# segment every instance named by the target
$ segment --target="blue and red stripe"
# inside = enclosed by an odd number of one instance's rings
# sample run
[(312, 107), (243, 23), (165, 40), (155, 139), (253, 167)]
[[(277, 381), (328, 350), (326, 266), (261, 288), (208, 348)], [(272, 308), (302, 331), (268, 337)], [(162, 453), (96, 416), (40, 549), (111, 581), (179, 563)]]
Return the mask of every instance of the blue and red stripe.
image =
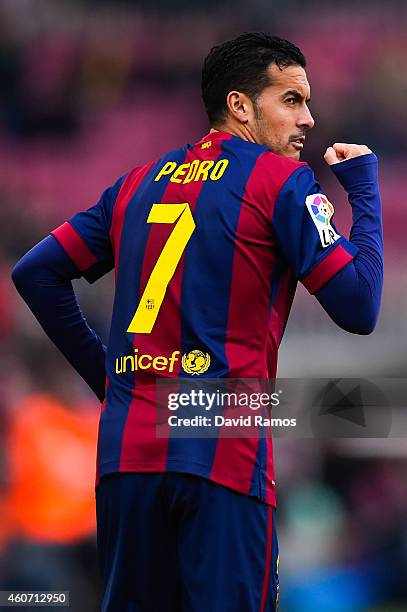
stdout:
[(161, 200), (167, 181), (153, 182), (153, 177), (158, 171), (160, 162), (164, 162), (175, 156), (171, 153), (158, 163), (139, 169), (129, 175), (128, 180), (124, 182), (115, 206), (111, 231), (116, 263), (116, 289), (111, 328), (107, 366), (109, 380), (115, 382), (107, 388), (106, 406), (101, 416), (99, 431), (99, 445), (98, 452), (100, 460), (99, 470), (100, 476), (123, 469), (122, 447), (125, 429), (135, 392), (136, 381), (134, 373), (130, 371), (119, 375), (115, 374), (115, 358), (132, 353), (133, 337), (125, 332), (133, 316), (138, 304), (144, 253), (151, 228), (146, 222), (147, 217), (152, 204)]

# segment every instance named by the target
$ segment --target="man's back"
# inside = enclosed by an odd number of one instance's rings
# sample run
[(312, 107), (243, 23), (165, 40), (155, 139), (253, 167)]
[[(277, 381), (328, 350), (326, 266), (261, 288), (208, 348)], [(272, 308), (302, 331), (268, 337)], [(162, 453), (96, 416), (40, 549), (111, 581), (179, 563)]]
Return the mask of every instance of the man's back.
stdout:
[[(278, 348), (295, 291), (296, 279), (276, 240), (271, 223), (276, 197), (289, 176), (304, 164), (271, 153), (264, 147), (221, 132), (212, 132), (196, 144), (170, 153), (155, 163), (135, 169), (117, 184), (97, 205), (102, 208), (93, 219), (88, 212), (80, 213), (52, 233), (69, 252), (72, 230), (81, 237), (85, 271), (90, 281), (104, 273), (115, 260), (116, 290), (107, 358), (107, 388), (101, 416), (98, 451), (98, 479), (105, 474), (117, 471), (183, 471), (200, 475), (275, 504), (271, 438), (185, 440), (156, 438), (156, 392), (153, 384), (157, 378), (191, 377), (220, 378), (266, 378), (275, 376)], [(87, 263), (85, 251), (88, 246), (93, 256)]]
[[(199, 372), (200, 359), (194, 373), (212, 377), (273, 377), (276, 363), (267, 364), (266, 343), (272, 306), (273, 280), (281, 282), (281, 278), (290, 274), (272, 232), (271, 221), (274, 203), (279, 187), (300, 164), (269, 153), (262, 147), (216, 131), (196, 144), (170, 153), (154, 164), (134, 171), (124, 181), (114, 207), (111, 234), (116, 259), (116, 296), (108, 354), (108, 376), (112, 383), (119, 373), (124, 386), (134, 388), (134, 378), (185, 375), (181, 357), (197, 349), (210, 356)], [(276, 324), (271, 331), (271, 341), (276, 349), (280, 340), (281, 329)], [(164, 356), (168, 361), (160, 360), (153, 362), (156, 356)], [(175, 350), (178, 354), (169, 361)], [(286, 318), (287, 311), (279, 317)]]

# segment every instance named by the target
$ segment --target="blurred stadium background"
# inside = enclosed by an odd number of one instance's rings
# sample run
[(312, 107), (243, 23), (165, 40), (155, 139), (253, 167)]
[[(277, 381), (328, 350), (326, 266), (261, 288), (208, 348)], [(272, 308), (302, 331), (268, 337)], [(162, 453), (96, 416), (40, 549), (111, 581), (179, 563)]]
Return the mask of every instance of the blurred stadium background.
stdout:
[[(407, 153), (407, 7), (402, 1), (389, 3), (274, 0), (140, 2), (105, 0), (1, 0), (0, 7), (0, 386), (0, 589), (69, 589), (74, 612), (98, 611), (100, 592), (95, 550), (95, 526), (93, 485), (98, 412), (98, 402), (50, 343), (11, 285), (10, 268), (24, 252), (76, 211), (94, 204), (105, 187), (138, 163), (149, 161), (167, 150), (200, 138), (207, 130), (199, 89), (201, 61), (212, 45), (245, 30), (264, 29), (293, 40), (306, 53), (316, 126), (303, 153), (336, 207), (337, 226), (350, 229), (350, 211), (345, 197), (321, 159), (325, 148), (334, 141), (366, 143), (379, 155), (386, 243), (386, 279), (381, 319), (373, 336), (355, 337), (336, 328), (316, 302), (300, 287), (280, 353), (280, 377), (404, 377), (407, 373), (406, 347), (407, 333), (406, 169)], [(407, 603), (407, 441), (394, 439), (330, 442), (276, 440), (275, 451), (279, 480), (281, 575), (281, 611), (290, 612), (406, 611)], [(114, 282), (111, 275), (92, 286), (83, 281), (74, 284), (87, 319), (107, 341)]]

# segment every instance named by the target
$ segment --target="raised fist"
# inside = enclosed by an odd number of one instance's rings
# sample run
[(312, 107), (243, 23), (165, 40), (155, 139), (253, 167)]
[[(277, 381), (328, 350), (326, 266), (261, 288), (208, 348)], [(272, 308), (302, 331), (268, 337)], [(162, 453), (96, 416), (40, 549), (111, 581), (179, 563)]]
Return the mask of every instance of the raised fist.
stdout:
[(328, 165), (332, 165), (348, 159), (349, 159), (371, 153), (373, 152), (365, 145), (352, 144), (344, 143), (334, 143), (332, 147), (328, 147), (324, 155), (324, 159)]

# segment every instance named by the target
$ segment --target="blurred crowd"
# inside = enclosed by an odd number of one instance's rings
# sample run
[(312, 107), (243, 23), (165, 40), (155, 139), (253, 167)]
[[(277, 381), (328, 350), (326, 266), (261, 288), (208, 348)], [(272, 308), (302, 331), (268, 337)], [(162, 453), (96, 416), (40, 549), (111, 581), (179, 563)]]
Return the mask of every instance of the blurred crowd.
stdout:
[[(300, 288), (280, 354), (280, 377), (404, 377), (407, 373), (406, 349), (407, 325), (403, 310), (407, 295), (405, 172), (407, 157), (407, 69), (406, 11), (402, 4), (343, 3), (340, 8), (330, 2), (288, 3), (236, 3), (174, 3), (170, 12), (166, 3), (67, 2), (10, 0), (0, 3), (0, 273), (0, 589), (70, 589), (75, 612), (92, 612), (98, 609), (100, 587), (95, 556), (94, 471), (99, 403), (49, 342), (11, 285), (10, 269), (20, 256), (70, 215), (95, 203), (104, 189), (138, 163), (148, 162), (170, 149), (199, 139), (208, 129), (200, 98), (200, 66), (211, 45), (246, 30), (265, 29), (296, 42), (306, 55), (316, 127), (309, 136), (304, 154), (336, 208), (336, 224), (347, 231), (351, 222), (350, 206), (321, 158), (326, 147), (336, 141), (366, 143), (379, 157), (384, 213), (386, 276), (382, 313), (376, 333), (369, 337), (353, 337), (335, 328), (312, 298)], [(356, 441), (276, 440), (275, 451), (279, 484), (282, 608), (284, 612), (341, 612), (365, 610), (407, 610), (407, 441), (394, 439)], [(107, 342), (114, 283), (110, 274), (91, 287), (81, 280), (74, 285), (89, 322)]]

